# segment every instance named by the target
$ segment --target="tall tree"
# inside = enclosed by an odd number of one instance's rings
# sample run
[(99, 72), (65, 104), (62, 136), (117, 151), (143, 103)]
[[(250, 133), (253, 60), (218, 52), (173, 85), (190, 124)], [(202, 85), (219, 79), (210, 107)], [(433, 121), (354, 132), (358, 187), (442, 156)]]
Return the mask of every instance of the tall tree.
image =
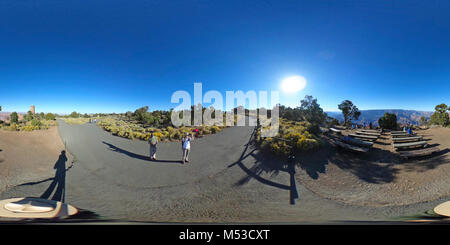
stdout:
[(358, 120), (358, 119), (361, 114), (361, 113), (357, 107), (349, 100), (346, 100), (337, 106), (342, 111), (344, 118), (344, 122), (347, 126), (352, 120)]
[(437, 105), (435, 108), (435, 112), (431, 115), (430, 119), (430, 123), (432, 124), (444, 126), (448, 125), (450, 122), (449, 113), (448, 115), (447, 110), (450, 108), (445, 104), (444, 103)]
[(312, 126), (310, 130), (313, 133), (319, 133), (320, 131), (320, 125), (325, 123), (326, 117), (327, 117), (326, 113), (323, 112), (323, 110), (317, 102), (317, 99), (315, 99), (311, 96), (310, 95), (306, 95), (304, 99), (300, 101), (300, 113), (302, 118), (310, 123), (311, 123)]

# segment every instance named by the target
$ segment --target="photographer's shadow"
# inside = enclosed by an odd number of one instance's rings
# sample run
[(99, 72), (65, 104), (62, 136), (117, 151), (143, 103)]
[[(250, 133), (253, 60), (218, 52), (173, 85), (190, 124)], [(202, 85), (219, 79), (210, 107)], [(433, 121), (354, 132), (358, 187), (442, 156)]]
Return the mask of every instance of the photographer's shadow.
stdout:
[(66, 168), (66, 163), (68, 159), (67, 158), (65, 150), (63, 150), (59, 156), (58, 160), (57, 161), (54, 166), (54, 169), (56, 169), (55, 176), (52, 182), (45, 192), (40, 196), (40, 198), (49, 199), (54, 190), (56, 189), (56, 190), (51, 200), (64, 202), (65, 200), (65, 190)]

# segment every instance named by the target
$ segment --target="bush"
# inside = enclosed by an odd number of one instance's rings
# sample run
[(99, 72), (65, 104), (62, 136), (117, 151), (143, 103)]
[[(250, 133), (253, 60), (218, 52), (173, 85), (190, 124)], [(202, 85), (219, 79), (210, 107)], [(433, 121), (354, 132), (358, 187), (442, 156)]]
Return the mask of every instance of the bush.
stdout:
[(77, 117), (79, 118), (63, 118), (64, 121), (69, 124), (75, 125), (79, 125), (83, 124), (88, 123), (90, 119), (88, 118), (83, 118)]
[(262, 138), (259, 130), (257, 133), (257, 143), (261, 149), (274, 153), (275, 155), (287, 157), (291, 153), (291, 149), (294, 153), (300, 151), (308, 151), (313, 150), (319, 148), (321, 144), (320, 140), (314, 137), (307, 129), (311, 127), (311, 124), (307, 122), (297, 122), (289, 121), (284, 119), (280, 119), (280, 124), (278, 136), (274, 137)]
[[(147, 140), (150, 136), (150, 132), (154, 132), (154, 133), (160, 141), (169, 140), (180, 140), (185, 133), (192, 133), (193, 127), (186, 127), (174, 128), (170, 126), (166, 128), (143, 127), (142, 125), (136, 124), (132, 122), (120, 120), (116, 119), (112, 117), (108, 117), (101, 120), (98, 124), (101, 127), (105, 130), (117, 136), (132, 139)], [(220, 132), (224, 127), (220, 126), (203, 126), (199, 128), (199, 134), (202, 135)]]
[(18, 128), (16, 123), (13, 123), (7, 128), (11, 131), (17, 131), (18, 129)]
[(450, 116), (446, 113), (444, 113), (434, 112), (430, 118), (430, 119), (429, 123), (432, 125), (437, 125), (444, 126), (444, 127), (448, 125), (450, 120), (449, 117)]
[(32, 119), (31, 121), (31, 125), (35, 127), (37, 126), (38, 127), (42, 126), (42, 124), (40, 120), (36, 119)]
[(45, 119), (48, 120), (55, 120), (56, 118), (56, 116), (55, 115), (51, 113), (47, 113), (45, 116)]
[(18, 116), (17, 112), (12, 112), (10, 115), (10, 123), (14, 124), (17, 123), (18, 123)]
[(386, 112), (383, 116), (384, 117), (379, 118), (378, 122), (381, 128), (386, 129), (390, 129), (392, 130), (397, 128), (397, 118), (395, 114), (390, 113)]
[(212, 126), (211, 128), (211, 132), (214, 134), (220, 132), (221, 130), (222, 129), (217, 126)]

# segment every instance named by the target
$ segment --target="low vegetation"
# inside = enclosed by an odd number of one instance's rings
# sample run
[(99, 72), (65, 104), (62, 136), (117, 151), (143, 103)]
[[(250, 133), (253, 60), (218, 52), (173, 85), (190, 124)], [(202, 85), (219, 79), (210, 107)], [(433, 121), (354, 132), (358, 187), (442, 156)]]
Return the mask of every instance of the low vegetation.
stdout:
[(3, 122), (0, 123), (0, 128), (4, 130), (15, 131), (32, 131), (37, 130), (48, 129), (52, 126), (56, 126), (55, 115), (50, 113), (46, 114), (42, 113), (36, 114), (32, 114), (30, 110), (24, 117), (23, 120), (19, 120), (19, 116), (17, 112), (12, 112), (9, 117), (9, 123)]
[(188, 127), (184, 126), (177, 128), (171, 126), (163, 127), (145, 127), (141, 124), (129, 121), (125, 121), (118, 118), (114, 118), (113, 116), (109, 116), (102, 119), (98, 123), (98, 125), (107, 131), (117, 136), (130, 139), (148, 140), (152, 131), (159, 141), (169, 141), (180, 140), (185, 133), (193, 133), (193, 129), (198, 129), (198, 135), (201, 136), (209, 134), (214, 134), (220, 132), (225, 126), (210, 126)]
[(261, 133), (258, 129), (256, 142), (262, 150), (270, 152), (278, 156), (285, 157), (291, 155), (291, 149), (293, 153), (303, 152), (312, 150), (317, 149), (322, 145), (322, 142), (318, 136), (309, 132), (308, 129), (312, 128), (311, 123), (305, 121), (297, 122), (284, 119), (280, 117), (279, 131), (277, 137), (261, 137)]
[(321, 132), (320, 127), (327, 127), (339, 123), (336, 119), (328, 117), (327, 115), (313, 97), (307, 95), (304, 99), (300, 101), (300, 106), (295, 108), (280, 106), (280, 113), (279, 130), (277, 136), (273, 137), (261, 137), (261, 133), (258, 129), (256, 143), (263, 151), (270, 152), (278, 156), (286, 157), (293, 153), (303, 152), (318, 149), (323, 143), (320, 138)]
[(79, 125), (84, 124), (90, 122), (91, 118), (79, 117), (75, 118), (69, 117), (62, 117), (64, 118), (60, 118), (64, 121), (69, 124), (75, 125)]
[[(148, 140), (152, 131), (155, 135), (160, 141), (169, 141), (180, 140), (185, 133), (194, 133), (194, 129), (196, 130), (195, 135), (200, 137), (204, 135), (219, 133), (226, 126), (209, 126), (205, 125), (194, 127), (186, 126), (178, 127), (174, 127), (171, 122), (171, 111), (163, 111), (159, 110), (151, 112), (148, 112), (149, 107), (145, 106), (138, 109), (133, 112), (129, 111), (121, 114), (114, 113), (110, 114), (94, 114), (90, 115), (73, 112), (69, 115), (61, 117), (66, 123), (73, 124), (82, 124), (87, 123), (96, 118), (98, 126), (116, 136), (131, 139)], [(237, 120), (237, 116), (236, 115), (234, 119), (235, 124)], [(192, 123), (194, 117), (192, 113), (191, 117)]]

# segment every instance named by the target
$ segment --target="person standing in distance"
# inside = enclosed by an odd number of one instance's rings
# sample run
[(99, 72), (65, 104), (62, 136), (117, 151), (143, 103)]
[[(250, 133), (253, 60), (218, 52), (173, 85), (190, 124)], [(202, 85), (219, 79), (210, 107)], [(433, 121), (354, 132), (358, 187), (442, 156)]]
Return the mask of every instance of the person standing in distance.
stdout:
[(186, 163), (184, 162), (189, 162), (190, 142), (191, 144), (192, 138), (186, 131), (184, 138), (183, 136), (182, 141), (183, 157), (182, 161), (184, 165)]
[(149, 141), (150, 149), (150, 160), (156, 160), (156, 153), (157, 145), (158, 141), (156, 136), (154, 134), (152, 130), (148, 143)]

